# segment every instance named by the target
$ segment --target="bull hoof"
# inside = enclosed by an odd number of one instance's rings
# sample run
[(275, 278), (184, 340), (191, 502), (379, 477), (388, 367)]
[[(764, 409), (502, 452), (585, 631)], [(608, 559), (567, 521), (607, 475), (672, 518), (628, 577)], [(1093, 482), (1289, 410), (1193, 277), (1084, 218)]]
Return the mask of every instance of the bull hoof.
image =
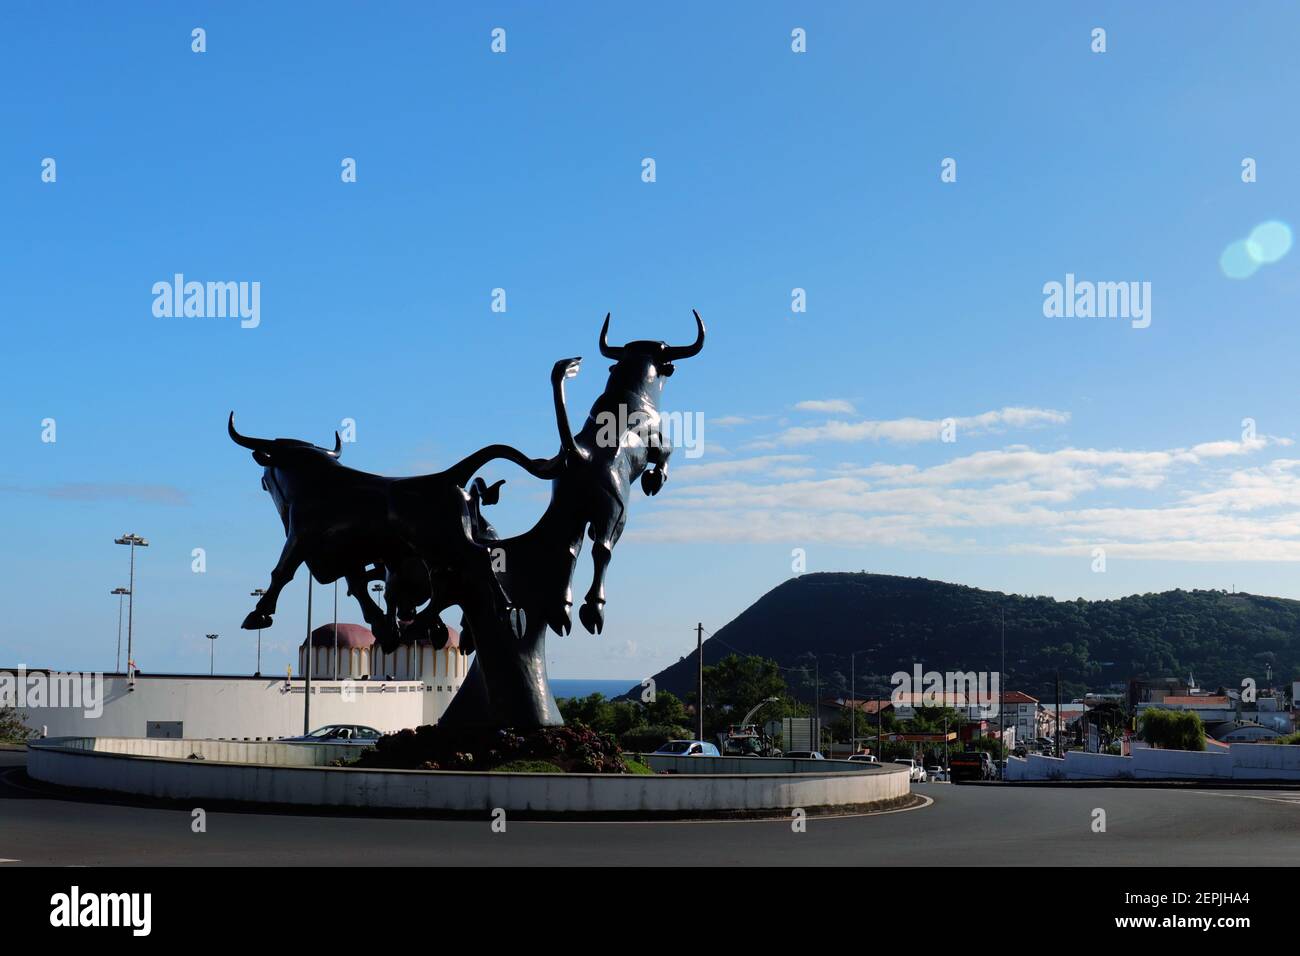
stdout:
[(516, 639), (522, 639), (525, 637), (527, 626), (526, 614), (522, 608), (512, 606), (507, 609), (507, 618)]
[(604, 620), (603, 602), (589, 602), (582, 603), (579, 612), (579, 616), (582, 624), (589, 633), (597, 635), (602, 632)]
[(567, 602), (552, 610), (547, 617), (547, 624), (555, 633), (561, 636), (565, 636), (571, 631), (571, 605)]
[(272, 615), (254, 610), (248, 614), (241, 625), (242, 629), (253, 630), (268, 628), (272, 627)]
[(654, 496), (661, 490), (666, 479), (665, 474), (657, 469), (644, 471), (641, 476), (641, 486), (644, 493), (648, 496)]

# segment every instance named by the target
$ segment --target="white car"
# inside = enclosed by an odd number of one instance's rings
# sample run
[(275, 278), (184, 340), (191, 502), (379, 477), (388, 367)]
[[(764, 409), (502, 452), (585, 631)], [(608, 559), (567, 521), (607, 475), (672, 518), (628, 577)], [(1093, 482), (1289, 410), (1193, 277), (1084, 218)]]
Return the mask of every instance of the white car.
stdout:
[(873, 755), (869, 754), (852, 754), (847, 759), (851, 762), (861, 762), (875, 764), (879, 763), (878, 759)]
[(941, 766), (930, 766), (926, 771), (928, 779), (932, 781), (946, 781), (947, 777), (946, 772)]
[(912, 782), (927, 782), (927, 774), (923, 766), (911, 759), (897, 758), (893, 762), (907, 767), (909, 771), (909, 777)]

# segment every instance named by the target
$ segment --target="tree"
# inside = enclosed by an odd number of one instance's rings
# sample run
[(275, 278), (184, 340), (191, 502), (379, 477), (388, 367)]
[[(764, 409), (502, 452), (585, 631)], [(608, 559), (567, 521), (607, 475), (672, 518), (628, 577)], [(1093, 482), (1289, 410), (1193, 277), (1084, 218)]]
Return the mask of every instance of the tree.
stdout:
[(35, 732), (27, 727), (24, 722), (25, 715), (17, 712), (14, 708), (6, 707), (0, 707), (0, 741), (17, 743), (24, 742), (36, 736)]
[(675, 695), (667, 691), (658, 691), (653, 701), (648, 702), (645, 707), (646, 713), (646, 722), (651, 725), (667, 725), (686, 726), (689, 722), (686, 707), (683, 701)]
[(776, 662), (765, 658), (731, 654), (717, 664), (704, 667), (705, 724), (705, 737), (711, 737), (726, 730), (731, 723), (739, 721), (752, 708), (769, 697), (779, 698), (764, 714), (768, 719), (805, 713), (807, 709), (790, 697), (786, 683)]
[(1104, 751), (1121, 736), (1128, 720), (1127, 712), (1123, 704), (1118, 701), (1106, 700), (1099, 704), (1085, 715), (1086, 724), (1097, 726), (1101, 750)]
[(1140, 732), (1141, 740), (1156, 748), (1192, 751), (1203, 751), (1205, 747), (1204, 725), (1199, 715), (1193, 711), (1173, 711), (1149, 707), (1140, 714)]
[(969, 749), (973, 751), (987, 751), (996, 762), (1007, 758), (1007, 749), (1004, 743), (999, 739), (987, 736), (981, 736), (970, 740)]

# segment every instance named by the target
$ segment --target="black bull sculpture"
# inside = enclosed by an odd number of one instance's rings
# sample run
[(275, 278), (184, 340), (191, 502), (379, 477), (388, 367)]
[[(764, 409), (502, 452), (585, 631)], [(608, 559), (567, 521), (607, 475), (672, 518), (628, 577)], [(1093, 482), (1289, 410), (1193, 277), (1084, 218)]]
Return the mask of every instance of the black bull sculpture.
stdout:
[[(268, 588), (242, 624), (245, 629), (270, 627), (279, 594), (303, 562), (314, 579), (324, 585), (343, 578), (384, 651), (406, 640), (430, 637), (438, 648), (448, 640), (439, 612), (455, 604), (462, 609), (462, 648), (476, 652), (471, 669), (442, 719), (443, 723), (524, 728), (563, 724), (550, 689), (545, 666), (546, 628), (564, 636), (571, 630), (572, 578), (585, 531), (592, 541), (593, 579), (578, 613), (586, 630), (598, 635), (604, 626), (605, 572), (626, 523), (631, 488), (638, 479), (645, 494), (656, 495), (668, 478), (670, 448), (660, 428), (659, 397), (676, 361), (701, 352), (706, 328), (696, 312), (697, 340), (687, 347), (646, 340), (611, 347), (607, 314), (600, 335), (600, 354), (614, 360), (606, 385), (579, 432), (570, 431), (563, 382), (578, 373), (581, 358), (562, 359), (552, 368), (551, 383), (561, 451), (551, 459), (532, 459), (508, 445), (489, 445), (440, 473), (409, 478), (387, 478), (350, 469), (339, 462), (342, 445), (336, 432), (333, 451), (298, 440), (247, 438), (235, 429), (233, 411), (227, 426), (230, 436), (264, 466), (263, 488), (270, 493), (284, 525), (287, 539)], [(524, 534), (501, 540), (482, 514), (482, 507), (497, 502), (501, 481), (488, 485), (474, 474), (487, 463), (504, 458), (534, 476), (552, 481), (552, 500), (536, 525)], [(385, 580), (386, 611), (369, 598), (368, 582)]]

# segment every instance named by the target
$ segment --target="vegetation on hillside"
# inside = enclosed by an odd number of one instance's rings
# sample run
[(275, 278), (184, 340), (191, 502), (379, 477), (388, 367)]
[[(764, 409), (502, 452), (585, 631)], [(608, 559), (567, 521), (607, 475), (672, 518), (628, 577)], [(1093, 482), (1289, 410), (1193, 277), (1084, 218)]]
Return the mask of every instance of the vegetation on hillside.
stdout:
[[(755, 654), (777, 663), (796, 697), (811, 701), (819, 675), (822, 696), (848, 696), (854, 692), (850, 654), (856, 652), (856, 696), (889, 695), (893, 672), (911, 672), (916, 662), (933, 671), (1000, 671), (1000, 625), (1005, 615), (1006, 674), (1002, 687), (1024, 691), (1043, 700), (1051, 699), (1058, 672), (1066, 701), (1087, 691), (1122, 684), (1132, 677), (1194, 676), (1203, 687), (1238, 686), (1244, 676), (1263, 684), (1267, 665), (1280, 680), (1300, 672), (1300, 601), (1215, 590), (1174, 591), (1102, 601), (1059, 601), (1052, 598), (1010, 595), (924, 579), (861, 573), (809, 573), (775, 587), (704, 643), (705, 664), (717, 664), (730, 653)], [(685, 697), (695, 684), (694, 652), (654, 677), (659, 688)]]

